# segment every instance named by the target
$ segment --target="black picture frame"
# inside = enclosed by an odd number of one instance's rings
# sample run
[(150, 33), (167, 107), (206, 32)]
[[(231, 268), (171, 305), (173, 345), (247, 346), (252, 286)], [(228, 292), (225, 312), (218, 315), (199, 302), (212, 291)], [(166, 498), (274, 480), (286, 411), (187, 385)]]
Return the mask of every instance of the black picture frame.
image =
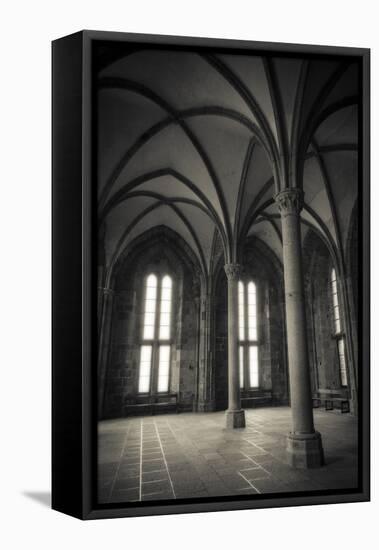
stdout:
[[(180, 37), (93, 31), (87, 30), (57, 40), (52, 43), (52, 72), (53, 120), (52, 130), (53, 184), (52, 210), (53, 214), (53, 255), (52, 276), (53, 280), (52, 345), (52, 508), (81, 519), (114, 518), (118, 517), (321, 504), (366, 501), (370, 499), (370, 219), (370, 55), (369, 49)], [(288, 54), (339, 56), (357, 57), (361, 66), (361, 82), (360, 173), (360, 232), (360, 285), (359, 346), (360, 354), (359, 415), (359, 446), (360, 484), (357, 490), (326, 491), (301, 494), (271, 494), (252, 499), (232, 498), (193, 499), (189, 501), (98, 506), (95, 501), (96, 432), (95, 428), (96, 408), (96, 364), (95, 280), (94, 269), (96, 222), (96, 202), (92, 184), (96, 160), (93, 153), (92, 58), (94, 42), (108, 41), (180, 48), (213, 49), (233, 51), (276, 52)]]

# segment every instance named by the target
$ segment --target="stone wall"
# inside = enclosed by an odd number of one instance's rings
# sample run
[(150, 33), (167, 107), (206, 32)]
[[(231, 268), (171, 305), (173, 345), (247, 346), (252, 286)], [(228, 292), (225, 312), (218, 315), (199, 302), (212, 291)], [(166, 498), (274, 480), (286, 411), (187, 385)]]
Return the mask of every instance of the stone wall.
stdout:
[[(210, 293), (200, 283), (198, 262), (183, 244), (166, 229), (156, 228), (151, 234), (147, 235), (130, 250), (125, 252), (118, 264), (111, 285), (114, 292), (104, 313), (109, 316), (105, 325), (111, 334), (103, 344), (103, 364), (100, 379), (100, 416), (105, 418), (125, 416), (127, 407), (138, 403), (138, 376), (143, 316), (144, 277), (151, 272), (171, 275), (173, 282), (173, 303), (170, 394), (175, 395), (179, 410), (226, 410), (228, 399), (228, 367), (227, 284), (222, 253), (218, 252), (218, 259), (209, 285)], [(242, 262), (246, 280), (254, 280), (257, 286), (258, 299), (260, 390), (268, 395), (272, 404), (288, 404), (289, 400), (285, 318), (282, 264), (270, 249), (259, 239), (249, 239), (246, 244)], [(334, 324), (330, 286), (331, 255), (327, 247), (314, 232), (307, 232), (303, 245), (308, 344), (313, 393), (320, 389), (341, 390), (337, 345), (334, 336)], [(356, 250), (356, 240), (351, 239), (350, 244), (353, 256)], [(341, 315), (344, 315), (343, 300), (340, 292)], [(349, 273), (355, 275), (357, 270), (354, 264)], [(209, 344), (203, 335), (210, 333)], [(354, 296), (355, 288), (349, 294)]]
[[(278, 404), (288, 404), (288, 381), (285, 336), (284, 305), (284, 295), (281, 281), (282, 269), (279, 262), (268, 248), (260, 241), (255, 239), (247, 242), (243, 262), (245, 280), (253, 280), (257, 287), (257, 305), (259, 344), (260, 390), (270, 395), (269, 403)], [(216, 277), (214, 297), (214, 351), (215, 391), (216, 409), (221, 410), (227, 408), (228, 394), (227, 371), (228, 330), (227, 325), (227, 282), (223, 267), (222, 259), (216, 270)]]
[(197, 307), (194, 292), (194, 276), (189, 267), (183, 260), (183, 254), (179, 254), (167, 239), (162, 237), (149, 245), (139, 247), (118, 266), (117, 275), (114, 280), (114, 291), (110, 350), (107, 363), (104, 403), (102, 415), (105, 418), (118, 417), (126, 415), (126, 408), (138, 404), (138, 376), (144, 312), (144, 282), (147, 275), (152, 272), (163, 275), (168, 273), (173, 279), (172, 314), (171, 364), (170, 375), (170, 394), (176, 396), (179, 410), (192, 410), (195, 394), (195, 375), (197, 366)]
[[(312, 371), (312, 389), (314, 393), (319, 389), (337, 390), (341, 389), (337, 344), (334, 334), (334, 317), (330, 281), (331, 270), (333, 266), (332, 258), (328, 249), (322, 241), (314, 232), (310, 230), (304, 240), (303, 253), (305, 280), (307, 319), (308, 347), (310, 364)], [(342, 292), (339, 286), (340, 313), (343, 318)], [(341, 326), (345, 325), (342, 317)]]

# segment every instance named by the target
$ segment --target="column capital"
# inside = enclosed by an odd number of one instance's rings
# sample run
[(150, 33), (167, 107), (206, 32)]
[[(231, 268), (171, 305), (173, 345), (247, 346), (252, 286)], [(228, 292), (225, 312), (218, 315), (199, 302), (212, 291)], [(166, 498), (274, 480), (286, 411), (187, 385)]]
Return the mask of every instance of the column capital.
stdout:
[(296, 214), (299, 215), (303, 207), (304, 201), (304, 193), (302, 189), (296, 188), (289, 188), (280, 192), (275, 196), (275, 200), (278, 206), (280, 213), (284, 216)]
[(114, 294), (114, 290), (110, 288), (104, 287), (98, 287), (98, 291), (99, 290), (105, 295), (109, 296), (113, 296)]
[(224, 265), (224, 269), (227, 276), (228, 280), (237, 280), (239, 279), (241, 275), (243, 270), (243, 266), (241, 264), (235, 263), (229, 263)]

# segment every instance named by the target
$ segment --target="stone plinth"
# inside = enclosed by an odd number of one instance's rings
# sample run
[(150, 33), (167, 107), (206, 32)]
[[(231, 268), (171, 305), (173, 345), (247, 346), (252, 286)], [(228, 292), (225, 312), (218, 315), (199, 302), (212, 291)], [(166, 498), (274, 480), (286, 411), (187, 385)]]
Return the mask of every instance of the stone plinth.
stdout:
[(310, 434), (298, 434), (290, 433), (287, 438), (287, 461), (289, 465), (295, 468), (300, 469), (317, 468), (324, 465), (324, 457), (321, 436), (319, 432), (316, 431)]
[(226, 416), (226, 428), (229, 429), (239, 428), (243, 428), (246, 426), (245, 419), (245, 411), (242, 409), (238, 410), (227, 410), (225, 414)]

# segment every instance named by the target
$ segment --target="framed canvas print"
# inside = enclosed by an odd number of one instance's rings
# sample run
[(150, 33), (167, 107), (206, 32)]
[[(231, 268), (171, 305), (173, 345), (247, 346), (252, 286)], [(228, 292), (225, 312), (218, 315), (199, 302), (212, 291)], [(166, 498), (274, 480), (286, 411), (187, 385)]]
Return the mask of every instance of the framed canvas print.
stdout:
[(53, 509), (85, 519), (369, 500), (369, 50), (360, 49), (84, 31), (53, 42)]

